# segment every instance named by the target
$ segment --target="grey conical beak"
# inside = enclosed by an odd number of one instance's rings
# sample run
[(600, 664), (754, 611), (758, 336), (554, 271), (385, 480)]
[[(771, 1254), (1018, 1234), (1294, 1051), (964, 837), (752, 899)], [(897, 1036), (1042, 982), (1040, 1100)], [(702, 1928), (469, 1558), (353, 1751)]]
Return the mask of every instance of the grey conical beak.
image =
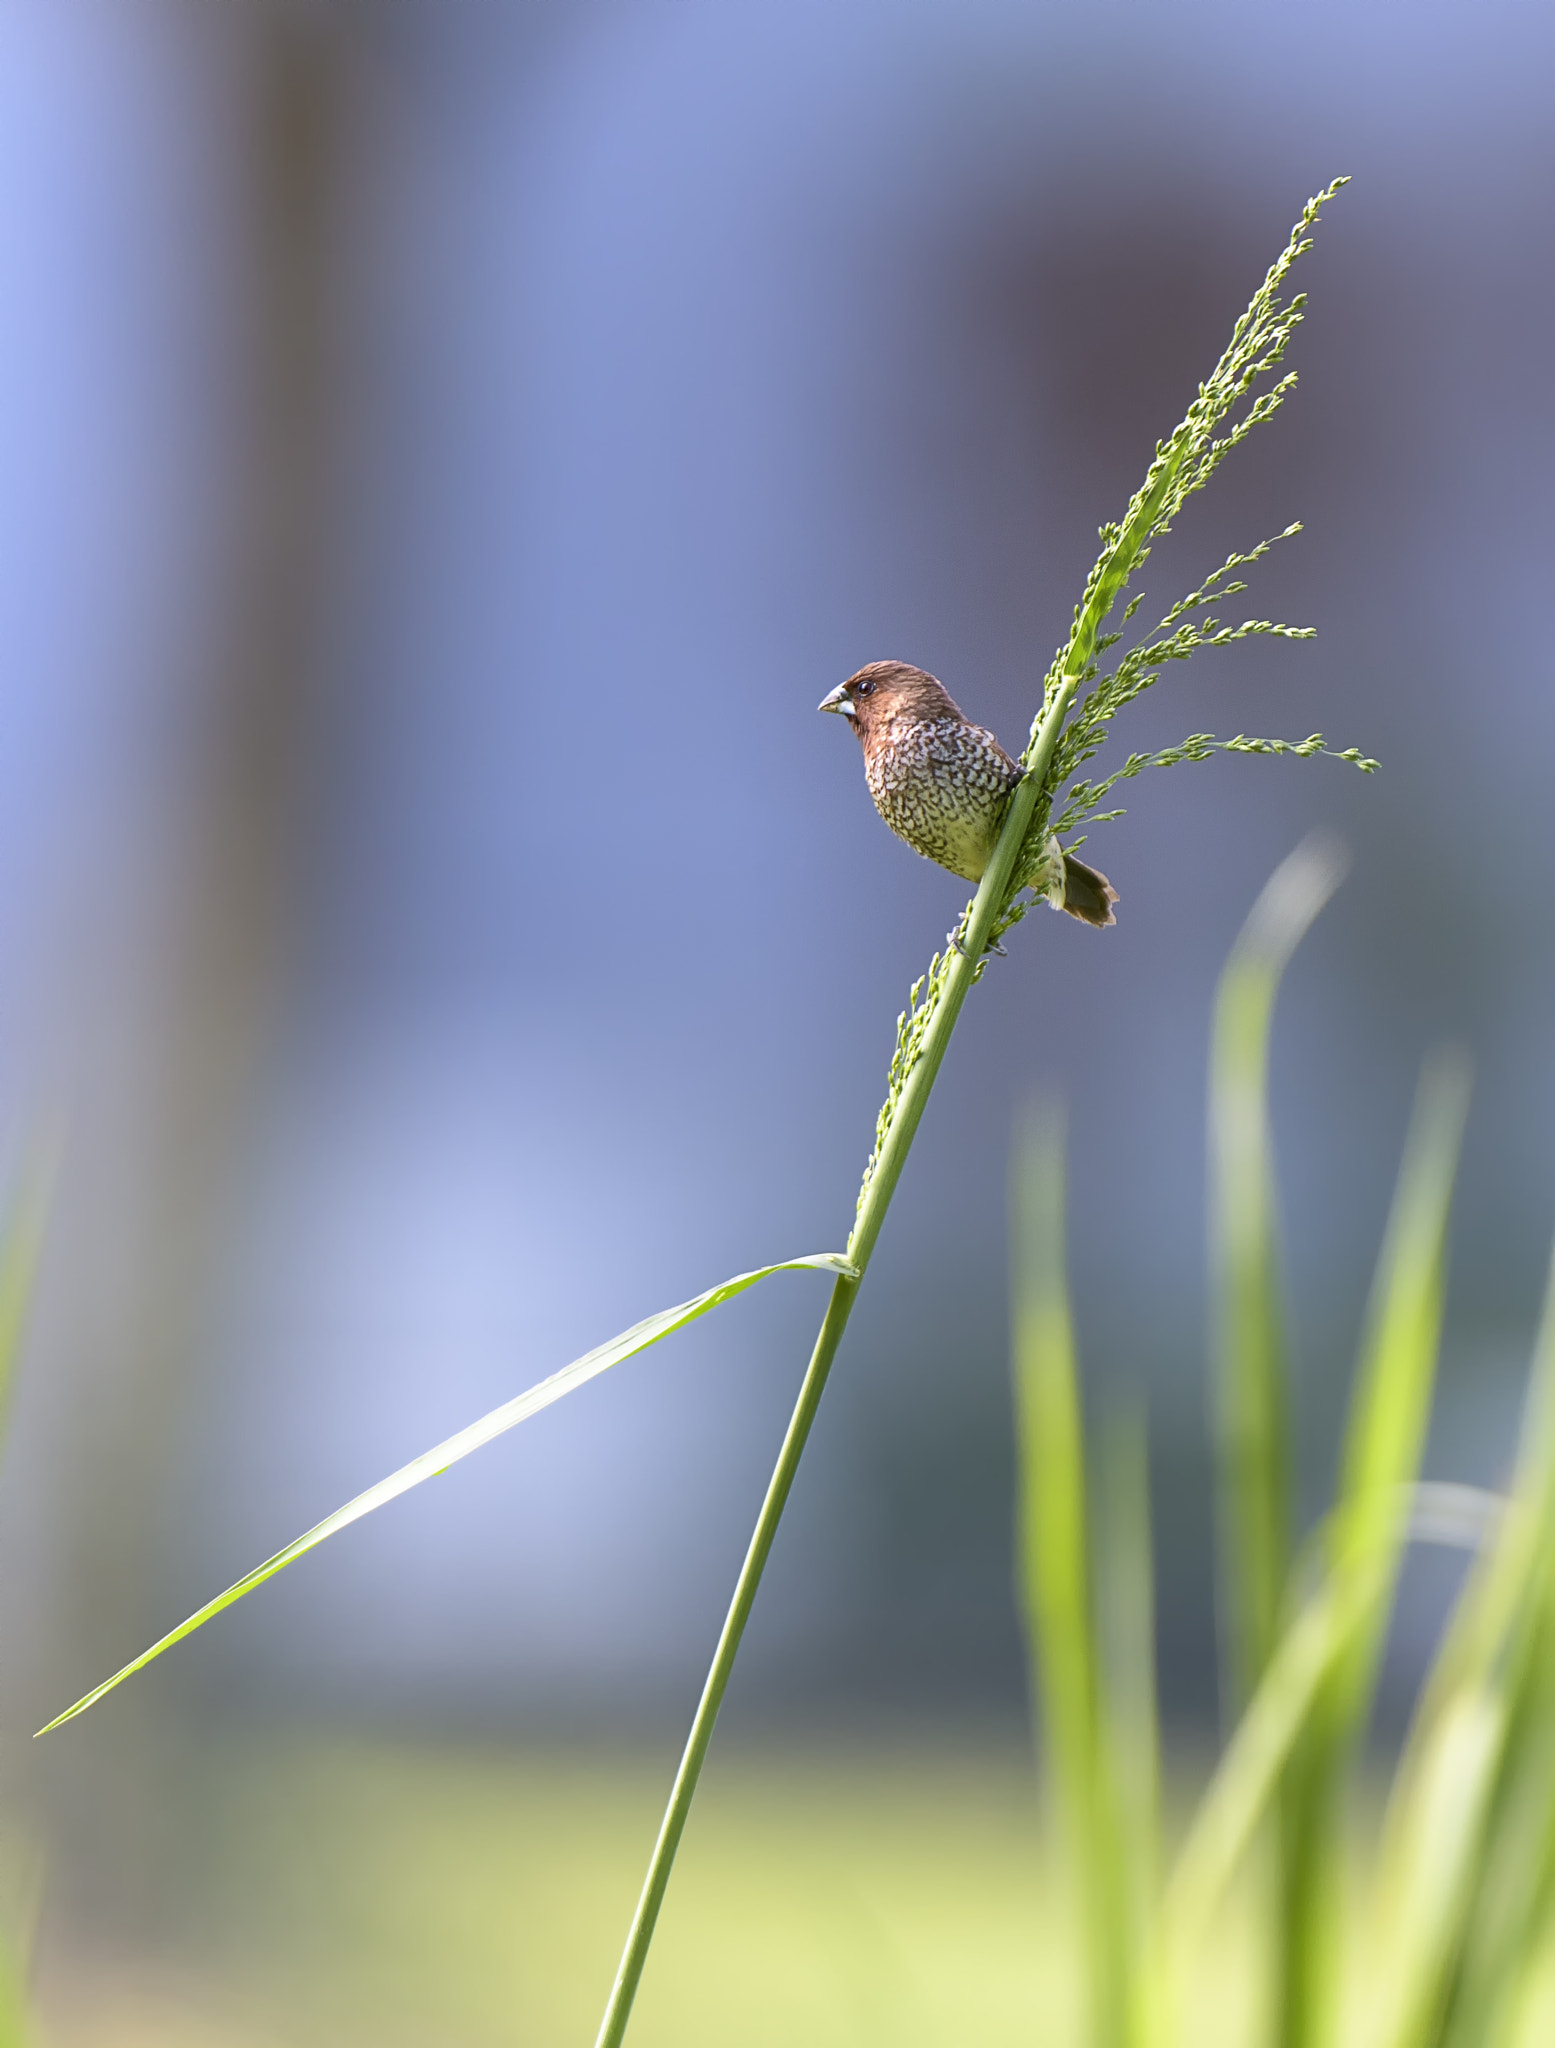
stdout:
[(839, 685), (823, 698), (817, 708), (821, 712), (839, 713), (850, 718), (856, 717), (856, 712), (852, 700), (848, 697), (846, 685)]

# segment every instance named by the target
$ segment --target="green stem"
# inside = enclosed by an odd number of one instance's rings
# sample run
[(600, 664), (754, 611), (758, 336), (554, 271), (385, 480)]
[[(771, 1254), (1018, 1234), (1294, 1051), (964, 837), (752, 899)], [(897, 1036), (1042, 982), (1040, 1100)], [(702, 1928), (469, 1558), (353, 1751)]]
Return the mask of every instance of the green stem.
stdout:
[(923, 1111), (991, 929), (1007, 898), (1011, 878), (1085, 661), (1073, 657), (1095, 640), (1095, 622), (1087, 618), (1077, 622), (1064, 677), (1044, 715), (1025, 777), (1012, 796), (996, 849), (977, 891), (963, 937), (915, 1065), (908, 1078), (867, 1188), (847, 1251), (859, 1277), (837, 1279), (739, 1577), (686, 1744), (595, 2047), (620, 2048), (707, 1749), (762, 1574), (841, 1339)]
[[(1276, 287), (1307, 244), (1300, 239), (1323, 200), (1311, 201), (1291, 242), (1238, 324), (1228, 351), (1171, 438), (1161, 444), (1120, 526), (1102, 528), (1103, 547), (1075, 613), (1067, 645), (1044, 681), (1044, 702), (1021, 760), (1026, 774), (1011, 797), (996, 848), (948, 960), (933, 964), (925, 1013), (914, 1008), (910, 1033), (905, 1015), (899, 1048), (912, 1062), (897, 1094), (895, 1061), (878, 1150), (867, 1176), (848, 1250), (854, 1274), (836, 1283), (763, 1504), (696, 1713), (595, 2048), (620, 2048), (676, 1852), (749, 1613), (840, 1341), (960, 1010), (1008, 900), (1026, 839), (1046, 830), (1058, 742), (1110, 609), (1157, 531), (1190, 491), (1201, 486), (1221, 455), (1281, 400), (1289, 379), (1257, 401), (1243, 422), (1217, 444), (1212, 429), (1261, 372), (1278, 362), (1301, 302), (1280, 313)], [(914, 1038), (920, 1017), (925, 1018), (921, 1040)]]

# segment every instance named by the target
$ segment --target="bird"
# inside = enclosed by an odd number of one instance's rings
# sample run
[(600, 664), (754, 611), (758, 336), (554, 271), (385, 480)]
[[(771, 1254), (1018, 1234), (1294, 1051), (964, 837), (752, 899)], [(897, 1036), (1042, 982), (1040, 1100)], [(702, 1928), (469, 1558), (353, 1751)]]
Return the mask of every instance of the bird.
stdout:
[[(896, 659), (869, 663), (830, 692), (816, 708), (848, 718), (862, 745), (867, 784), (878, 812), (890, 829), (920, 854), (966, 880), (980, 881), (996, 844), (1009, 797), (1025, 773), (989, 730), (970, 722), (936, 676)], [(1070, 854), (1063, 853), (1062, 903), (1055, 885), (1044, 892), (1050, 901), (1085, 924), (1105, 928), (1117, 923), (1111, 907), (1119, 898), (1107, 878)]]

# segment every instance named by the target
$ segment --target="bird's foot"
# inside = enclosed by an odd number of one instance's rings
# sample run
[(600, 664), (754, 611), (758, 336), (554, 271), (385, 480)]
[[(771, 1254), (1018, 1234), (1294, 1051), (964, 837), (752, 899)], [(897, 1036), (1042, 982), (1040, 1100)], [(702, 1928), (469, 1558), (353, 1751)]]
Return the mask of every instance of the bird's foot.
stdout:
[[(958, 933), (954, 930), (947, 935), (947, 945), (951, 947), (964, 958), (969, 957)], [(984, 950), (1001, 958), (1008, 958), (1007, 949), (996, 939), (989, 941)]]

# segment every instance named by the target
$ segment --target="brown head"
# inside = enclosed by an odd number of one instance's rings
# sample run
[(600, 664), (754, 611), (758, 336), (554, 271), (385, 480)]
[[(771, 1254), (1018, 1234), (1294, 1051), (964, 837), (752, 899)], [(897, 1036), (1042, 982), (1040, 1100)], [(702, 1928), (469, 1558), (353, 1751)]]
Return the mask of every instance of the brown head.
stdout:
[(923, 720), (960, 719), (964, 716), (939, 680), (921, 669), (899, 661), (883, 660), (866, 665), (825, 697), (817, 709), (846, 716), (864, 743), (895, 719)]

